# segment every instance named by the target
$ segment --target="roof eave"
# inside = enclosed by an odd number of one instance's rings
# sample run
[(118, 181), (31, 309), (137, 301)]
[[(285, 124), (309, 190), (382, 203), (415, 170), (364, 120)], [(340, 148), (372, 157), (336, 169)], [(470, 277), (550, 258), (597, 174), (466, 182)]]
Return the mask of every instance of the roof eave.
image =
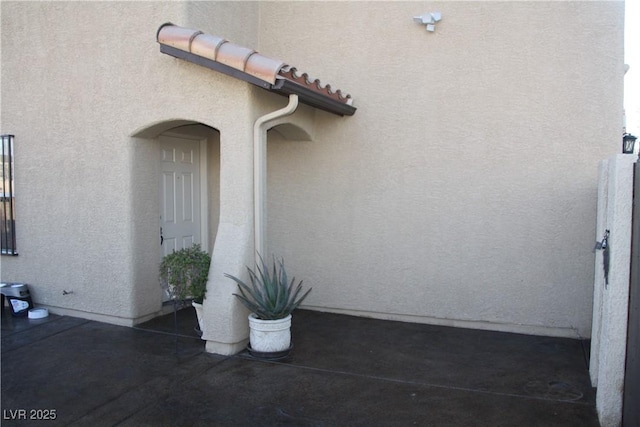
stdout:
[(356, 110), (356, 107), (333, 99), (323, 95), (315, 91), (290, 80), (282, 78), (277, 81), (270, 90), (285, 96), (292, 94), (298, 95), (301, 102), (316, 108), (335, 114), (342, 116), (353, 116)]
[(160, 43), (160, 52), (184, 60), (191, 62), (196, 64), (230, 76), (253, 84), (266, 89), (271, 89), (272, 85), (270, 83), (257, 78), (246, 73), (216, 61), (170, 46)]
[(300, 102), (340, 116), (350, 116), (355, 113), (356, 107), (330, 98), (286, 78), (279, 78), (274, 85), (258, 78), (221, 63), (165, 44), (160, 43), (160, 52), (213, 70), (247, 82), (262, 88), (284, 96), (292, 94), (298, 95)]

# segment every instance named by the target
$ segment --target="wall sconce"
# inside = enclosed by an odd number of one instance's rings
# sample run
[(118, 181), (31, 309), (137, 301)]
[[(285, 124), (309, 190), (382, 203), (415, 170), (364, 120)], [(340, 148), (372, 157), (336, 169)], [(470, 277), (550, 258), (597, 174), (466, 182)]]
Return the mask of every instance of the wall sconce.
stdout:
[(435, 24), (441, 20), (442, 16), (440, 12), (431, 12), (421, 15), (413, 17), (414, 22), (419, 24), (426, 25), (426, 30), (429, 32), (435, 32)]
[(623, 143), (622, 150), (623, 154), (632, 154), (634, 153), (635, 143), (636, 139), (637, 141), (637, 137), (628, 133), (624, 133), (626, 134), (623, 134)]

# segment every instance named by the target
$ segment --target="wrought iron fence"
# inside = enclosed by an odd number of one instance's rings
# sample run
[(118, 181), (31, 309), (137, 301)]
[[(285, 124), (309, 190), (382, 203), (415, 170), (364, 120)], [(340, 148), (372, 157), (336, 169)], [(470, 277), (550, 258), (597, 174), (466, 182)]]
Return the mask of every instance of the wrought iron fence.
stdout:
[(17, 255), (15, 224), (15, 207), (13, 145), (14, 135), (0, 135), (2, 145), (1, 149), (0, 204), (0, 254)]

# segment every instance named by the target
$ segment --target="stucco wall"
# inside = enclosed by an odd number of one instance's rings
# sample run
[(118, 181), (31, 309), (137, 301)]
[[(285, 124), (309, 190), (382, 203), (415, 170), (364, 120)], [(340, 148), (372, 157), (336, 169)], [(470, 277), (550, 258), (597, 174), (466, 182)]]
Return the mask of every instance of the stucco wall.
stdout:
[[(291, 271), (314, 289), (306, 303), (308, 307), (414, 321), (569, 336), (590, 335), (598, 160), (619, 151), (622, 110), (622, 2), (482, 2), (402, 3), (398, 2), (302, 3), (293, 2), (262, 5), (260, 49), (353, 94), (358, 111), (354, 117), (341, 119), (322, 112), (317, 112), (317, 136), (313, 142), (269, 141), (269, 250), (285, 257)], [(436, 9), (444, 15), (433, 34), (413, 22), (412, 17)]]
[[(593, 275), (593, 252), (598, 160), (618, 152), (622, 113), (622, 2), (445, 2), (439, 3), (367, 2), (2, 2), (2, 132), (16, 134), (16, 180), (19, 257), (1, 259), (1, 280), (30, 282), (36, 303), (127, 324), (151, 314), (157, 305), (157, 150), (148, 126), (172, 120), (200, 122), (220, 131), (220, 194), (219, 236), (232, 243), (237, 234), (243, 242), (216, 257), (215, 279), (238, 271), (251, 250), (246, 224), (252, 221), (250, 179), (251, 127), (256, 117), (285, 104), (286, 99), (250, 87), (245, 83), (160, 53), (154, 38), (158, 26), (167, 21), (215, 34), (283, 60), (353, 94), (358, 111), (354, 117), (342, 118), (320, 111), (314, 113), (313, 141), (287, 141), (270, 131), (268, 155), (268, 241), (270, 251), (284, 256), (290, 271), (314, 288), (307, 307), (414, 321), (571, 336), (589, 336)], [(434, 33), (428, 33), (411, 18), (432, 9), (444, 14)], [(230, 301), (231, 286), (220, 285), (210, 294)], [(244, 333), (236, 328), (234, 340)], [(75, 292), (63, 297), (62, 289)]]
[[(15, 134), (18, 257), (1, 257), (1, 280), (28, 282), (35, 302), (58, 311), (127, 324), (158, 310), (160, 297), (157, 275), (158, 241), (157, 148), (151, 139), (130, 137), (138, 130), (156, 123), (176, 119), (187, 119), (217, 128), (233, 127), (238, 121), (251, 119), (250, 90), (244, 83), (161, 54), (154, 37), (159, 26), (168, 21), (209, 31), (218, 31), (239, 42), (254, 45), (257, 40), (257, 5), (231, 2), (222, 4), (203, 2), (2, 2), (2, 132)], [(74, 293), (63, 296), (63, 289)]]

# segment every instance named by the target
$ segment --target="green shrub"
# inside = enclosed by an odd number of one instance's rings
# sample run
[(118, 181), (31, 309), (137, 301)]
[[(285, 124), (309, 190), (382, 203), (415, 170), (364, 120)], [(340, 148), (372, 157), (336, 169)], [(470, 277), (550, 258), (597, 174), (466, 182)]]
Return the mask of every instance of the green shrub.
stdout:
[(202, 303), (205, 296), (208, 275), (211, 259), (208, 253), (202, 250), (199, 244), (194, 244), (189, 248), (185, 248), (167, 255), (163, 259), (160, 265), (160, 282), (171, 298), (179, 300), (189, 298), (193, 298), (195, 302)]

